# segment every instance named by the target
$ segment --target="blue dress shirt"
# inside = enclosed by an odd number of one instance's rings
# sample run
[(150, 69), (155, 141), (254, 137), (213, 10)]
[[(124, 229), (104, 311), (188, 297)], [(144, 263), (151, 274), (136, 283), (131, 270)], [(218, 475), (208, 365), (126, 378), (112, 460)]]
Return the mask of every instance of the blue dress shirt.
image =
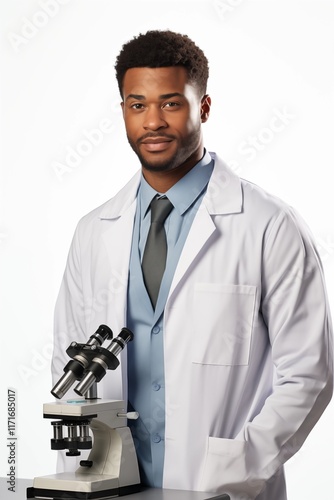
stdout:
[(201, 161), (165, 193), (157, 193), (167, 195), (174, 207), (165, 222), (165, 228), (168, 248), (165, 272), (162, 280), (155, 311), (152, 306), (144, 284), (141, 267), (141, 261), (150, 225), (150, 204), (157, 192), (142, 177), (138, 193), (138, 200), (134, 226), (129, 271), (127, 317), (127, 326), (134, 332), (134, 340), (128, 344), (128, 363), (129, 409), (138, 411), (141, 417), (136, 421), (129, 421), (136, 447), (142, 483), (151, 487), (162, 488), (164, 457), (165, 398), (163, 338), (163, 311), (176, 266), (193, 220), (205, 193), (213, 168), (213, 160), (206, 151)]

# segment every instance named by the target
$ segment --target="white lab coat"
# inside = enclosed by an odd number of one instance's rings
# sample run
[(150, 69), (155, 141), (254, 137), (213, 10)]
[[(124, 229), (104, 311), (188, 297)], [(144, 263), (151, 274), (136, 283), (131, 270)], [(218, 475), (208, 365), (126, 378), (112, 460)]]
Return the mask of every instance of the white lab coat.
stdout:
[[(239, 179), (214, 153), (215, 167), (205, 197), (192, 225), (175, 273), (165, 308), (163, 333), (164, 341), (166, 401), (165, 456), (163, 484), (165, 488), (225, 492), (234, 500), (286, 500), (283, 465), (300, 447), (328, 404), (332, 394), (332, 329), (321, 264), (306, 225), (287, 205), (251, 183)], [(116, 335), (126, 323), (126, 297), (131, 241), (140, 171), (116, 196), (84, 217), (79, 223), (74, 236), (63, 281), (57, 302), (55, 318), (54, 383), (58, 380), (68, 359), (65, 351), (72, 339), (83, 343), (101, 324), (108, 324)], [(100, 397), (127, 398), (126, 351), (121, 356), (121, 369), (108, 373), (100, 384)], [(154, 415), (150, 424), (154, 427)]]

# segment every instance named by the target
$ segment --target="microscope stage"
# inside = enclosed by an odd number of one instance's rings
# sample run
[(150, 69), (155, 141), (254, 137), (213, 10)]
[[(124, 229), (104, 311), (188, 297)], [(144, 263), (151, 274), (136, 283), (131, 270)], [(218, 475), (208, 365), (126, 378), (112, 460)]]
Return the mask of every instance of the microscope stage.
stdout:
[(45, 403), (43, 406), (43, 412), (45, 416), (50, 415), (59, 416), (60, 419), (64, 416), (75, 416), (79, 417), (94, 414), (103, 411), (124, 411), (124, 401), (120, 400), (96, 400), (74, 399), (63, 401), (57, 401), (50, 403)]

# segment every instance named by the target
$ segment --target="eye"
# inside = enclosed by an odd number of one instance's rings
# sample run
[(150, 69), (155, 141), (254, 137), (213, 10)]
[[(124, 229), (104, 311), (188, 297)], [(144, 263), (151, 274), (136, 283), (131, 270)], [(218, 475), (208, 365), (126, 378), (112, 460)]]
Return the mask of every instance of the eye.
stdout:
[(130, 108), (137, 110), (139, 110), (143, 109), (144, 105), (140, 103), (134, 103), (130, 105)]
[(180, 103), (178, 102), (173, 101), (169, 101), (163, 104), (163, 108), (176, 108), (180, 106)]

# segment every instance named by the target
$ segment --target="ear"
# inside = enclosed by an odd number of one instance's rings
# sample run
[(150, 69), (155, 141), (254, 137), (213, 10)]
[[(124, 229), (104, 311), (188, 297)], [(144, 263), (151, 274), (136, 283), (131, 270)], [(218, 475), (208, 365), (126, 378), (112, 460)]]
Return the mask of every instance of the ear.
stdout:
[(201, 102), (201, 119), (202, 123), (204, 123), (208, 120), (210, 112), (211, 104), (211, 99), (209, 95), (207, 94), (206, 94), (202, 97)]
[(120, 104), (121, 106), (123, 116), (124, 118), (124, 104), (123, 100)]

